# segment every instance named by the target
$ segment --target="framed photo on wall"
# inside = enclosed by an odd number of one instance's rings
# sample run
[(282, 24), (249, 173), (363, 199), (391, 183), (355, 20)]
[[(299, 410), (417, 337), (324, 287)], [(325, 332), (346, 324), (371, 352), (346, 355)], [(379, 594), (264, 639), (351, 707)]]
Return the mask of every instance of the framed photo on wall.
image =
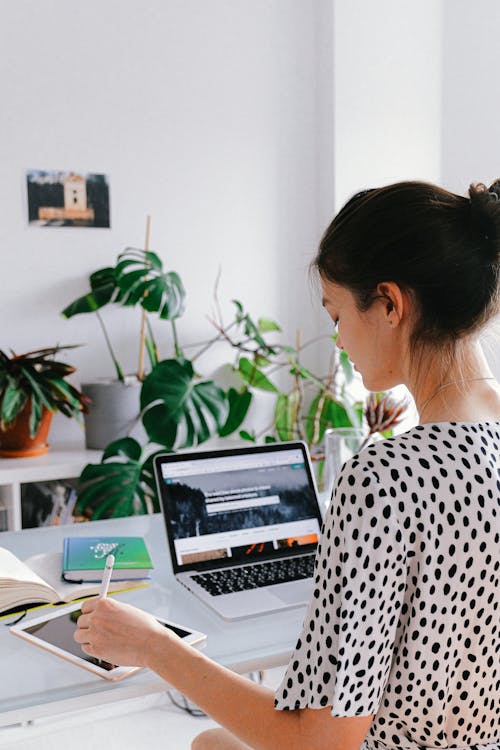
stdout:
[(27, 171), (28, 213), (29, 225), (41, 226), (110, 228), (109, 178), (104, 174), (89, 173), (85, 174), (71, 171), (51, 170), (32, 170)]

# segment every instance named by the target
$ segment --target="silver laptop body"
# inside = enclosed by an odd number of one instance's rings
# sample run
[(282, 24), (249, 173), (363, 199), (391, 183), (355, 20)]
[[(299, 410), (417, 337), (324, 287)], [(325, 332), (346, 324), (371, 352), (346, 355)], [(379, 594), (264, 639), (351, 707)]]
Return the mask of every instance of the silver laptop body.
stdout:
[(155, 472), (174, 574), (179, 581), (226, 620), (234, 620), (302, 605), (308, 602), (312, 587), (313, 560), (319, 538), (322, 520), (307, 448), (301, 441), (219, 450), (161, 454), (155, 457)]

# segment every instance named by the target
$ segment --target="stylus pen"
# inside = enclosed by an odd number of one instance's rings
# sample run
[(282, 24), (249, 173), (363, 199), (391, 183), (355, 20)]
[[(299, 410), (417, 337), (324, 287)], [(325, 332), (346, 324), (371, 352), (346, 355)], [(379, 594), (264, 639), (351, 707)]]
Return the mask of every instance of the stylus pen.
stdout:
[(101, 589), (99, 595), (100, 598), (104, 598), (107, 596), (109, 585), (111, 578), (115, 561), (115, 556), (111, 554), (107, 556), (106, 561), (105, 567), (102, 580)]

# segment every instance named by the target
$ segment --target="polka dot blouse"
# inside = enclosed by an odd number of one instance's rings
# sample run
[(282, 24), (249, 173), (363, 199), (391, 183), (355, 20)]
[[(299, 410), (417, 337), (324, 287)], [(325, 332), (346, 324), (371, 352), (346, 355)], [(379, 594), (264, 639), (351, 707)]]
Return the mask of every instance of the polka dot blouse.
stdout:
[(326, 516), (316, 561), (313, 595), (296, 648), (276, 694), (276, 709), (287, 709), (331, 707), (332, 716), (375, 715), (363, 747), (371, 750), (391, 747), (418, 748), (500, 748), (500, 423), (437, 423), (417, 426), (404, 434), (369, 447), (344, 465)]

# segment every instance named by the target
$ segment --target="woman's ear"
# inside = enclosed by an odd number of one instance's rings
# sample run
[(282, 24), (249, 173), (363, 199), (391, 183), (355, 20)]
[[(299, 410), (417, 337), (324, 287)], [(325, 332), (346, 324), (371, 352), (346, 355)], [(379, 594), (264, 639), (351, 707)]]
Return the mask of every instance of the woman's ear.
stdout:
[(397, 283), (393, 282), (381, 282), (377, 287), (377, 295), (380, 300), (388, 325), (395, 328), (399, 325), (407, 315), (407, 300), (406, 296)]

